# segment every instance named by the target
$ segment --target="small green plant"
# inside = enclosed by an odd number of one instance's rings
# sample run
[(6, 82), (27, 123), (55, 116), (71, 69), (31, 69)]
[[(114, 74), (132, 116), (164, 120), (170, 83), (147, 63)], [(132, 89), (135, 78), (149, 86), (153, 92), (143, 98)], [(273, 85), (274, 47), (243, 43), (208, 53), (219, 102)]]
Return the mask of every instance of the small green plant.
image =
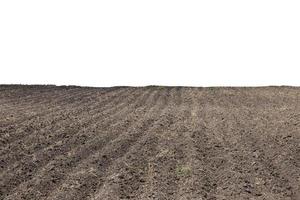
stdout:
[(177, 166), (176, 171), (176, 175), (179, 176), (187, 176), (191, 174), (191, 168), (188, 166)]
[(219, 88), (215, 87), (207, 87), (208, 92), (209, 91), (213, 91), (214, 92), (219, 90)]
[(167, 87), (163, 86), (157, 86), (159, 90), (160, 89), (165, 89)]

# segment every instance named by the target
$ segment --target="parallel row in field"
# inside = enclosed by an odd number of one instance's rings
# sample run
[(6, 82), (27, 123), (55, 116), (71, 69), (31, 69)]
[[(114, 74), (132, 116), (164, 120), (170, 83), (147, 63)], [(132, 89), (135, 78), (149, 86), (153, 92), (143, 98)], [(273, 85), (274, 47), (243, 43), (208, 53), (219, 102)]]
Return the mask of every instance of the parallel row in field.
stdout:
[(298, 199), (300, 180), (300, 126), (299, 89), (286, 87), (244, 88), (198, 88), (176, 87), (145, 87), (93, 88), (42, 86), (0, 86), (0, 112), (2, 117), (0, 121), (0, 199), (159, 199)]

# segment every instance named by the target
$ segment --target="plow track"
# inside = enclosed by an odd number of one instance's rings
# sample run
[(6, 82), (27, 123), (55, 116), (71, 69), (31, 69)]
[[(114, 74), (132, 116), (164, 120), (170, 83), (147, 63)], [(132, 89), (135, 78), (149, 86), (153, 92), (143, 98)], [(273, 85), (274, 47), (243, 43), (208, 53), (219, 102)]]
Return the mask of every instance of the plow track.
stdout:
[(80, 87), (34, 86), (2, 85), (0, 91), (0, 199), (11, 200), (26, 199), (65, 200), (78, 199), (100, 200), (107, 199), (175, 199), (182, 200), (193, 199), (197, 200), (240, 199), (300, 200), (300, 89), (289, 87), (234, 88), (147, 87), (82, 88)]

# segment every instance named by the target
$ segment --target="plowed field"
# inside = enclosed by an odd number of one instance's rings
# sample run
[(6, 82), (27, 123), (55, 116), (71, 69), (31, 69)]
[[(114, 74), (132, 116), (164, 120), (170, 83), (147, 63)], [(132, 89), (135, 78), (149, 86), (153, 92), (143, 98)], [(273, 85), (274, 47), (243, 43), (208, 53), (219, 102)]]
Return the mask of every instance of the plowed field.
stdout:
[(0, 93), (0, 199), (11, 200), (26, 199), (30, 200), (45, 199), (49, 200), (90, 199), (100, 200), (135, 199), (217, 200), (221, 199), (300, 200), (300, 88), (288, 87), (230, 88), (151, 87), (127, 87), (97, 88), (1, 85)]

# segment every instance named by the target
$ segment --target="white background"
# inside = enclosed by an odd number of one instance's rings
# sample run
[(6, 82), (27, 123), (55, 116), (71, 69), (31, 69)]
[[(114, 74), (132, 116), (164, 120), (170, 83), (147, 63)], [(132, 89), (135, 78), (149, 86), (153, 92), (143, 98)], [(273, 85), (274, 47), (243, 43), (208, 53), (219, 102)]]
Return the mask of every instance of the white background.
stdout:
[(84, 0), (80, 1), (76, 0), (0, 0), (0, 84), (48, 84), (94, 86), (133, 85), (180, 85), (203, 86), (250, 86), (273, 85), (300, 85), (300, 2), (289, 0), (207, 0), (203, 1), (181, 0), (106, 0), (100, 1)]

